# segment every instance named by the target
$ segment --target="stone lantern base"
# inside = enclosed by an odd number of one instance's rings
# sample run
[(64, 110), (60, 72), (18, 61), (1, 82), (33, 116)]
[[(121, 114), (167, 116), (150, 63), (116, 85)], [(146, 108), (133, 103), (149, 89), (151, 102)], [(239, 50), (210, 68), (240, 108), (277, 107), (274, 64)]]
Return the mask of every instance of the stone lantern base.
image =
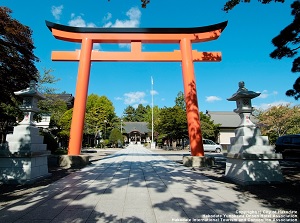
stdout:
[(14, 128), (13, 134), (8, 134), (6, 138), (7, 140), (7, 145), (1, 148), (0, 153), (0, 181), (6, 184), (30, 184), (42, 178), (45, 178), (51, 175), (48, 171), (48, 163), (47, 158), (50, 153), (51, 152), (46, 150), (46, 146), (43, 142), (43, 136), (39, 135), (39, 129), (34, 126), (28, 125), (19, 125)]
[(275, 154), (273, 147), (269, 145), (268, 137), (262, 136), (259, 129), (253, 126), (249, 126), (247, 127), (240, 127), (235, 130), (236, 137), (231, 137), (231, 147), (230, 147), (227, 155), (225, 176), (230, 179), (239, 184), (244, 185), (260, 184), (279, 183), (283, 182), (283, 178), (280, 166), (278, 160), (282, 159), (282, 154)]
[(41, 179), (51, 176), (51, 175), (48, 171), (47, 159), (47, 155), (31, 154), (17, 154), (19, 155), (9, 157), (1, 156), (0, 159), (0, 181), (6, 184), (31, 184)]
[(238, 184), (243, 185), (266, 184), (274, 184), (283, 182), (283, 178), (279, 163), (279, 161), (270, 159), (266, 160), (262, 159), (251, 159), (243, 158), (245, 159), (227, 158), (226, 165), (226, 169), (225, 176)]

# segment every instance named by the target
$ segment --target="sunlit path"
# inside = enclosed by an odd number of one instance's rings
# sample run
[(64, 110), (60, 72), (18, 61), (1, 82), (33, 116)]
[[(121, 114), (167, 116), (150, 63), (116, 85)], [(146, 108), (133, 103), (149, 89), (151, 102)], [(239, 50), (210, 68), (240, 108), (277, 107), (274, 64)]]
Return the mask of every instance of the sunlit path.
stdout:
[(223, 214), (235, 215), (240, 211), (253, 211), (272, 210), (272, 208), (264, 206), (254, 199), (246, 196), (240, 192), (226, 188), (217, 182), (201, 175), (175, 162), (166, 159), (139, 145), (130, 145), (130, 146), (98, 161), (93, 164), (50, 185), (34, 194), (29, 195), (25, 200), (0, 210), (0, 222), (109, 222), (184, 222), (190, 219), (199, 220), (209, 219), (212, 223), (215, 219), (228, 218), (234, 218), (234, 216), (227, 217)]

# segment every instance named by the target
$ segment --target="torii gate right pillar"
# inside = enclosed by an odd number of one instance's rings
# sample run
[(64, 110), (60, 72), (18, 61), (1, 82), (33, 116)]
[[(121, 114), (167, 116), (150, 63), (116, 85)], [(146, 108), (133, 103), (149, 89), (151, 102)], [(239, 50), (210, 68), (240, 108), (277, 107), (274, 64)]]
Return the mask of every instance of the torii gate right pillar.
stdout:
[(202, 140), (201, 127), (199, 113), (197, 97), (196, 86), (192, 53), (191, 41), (188, 39), (182, 39), (180, 42), (180, 46), (182, 57), (182, 71), (183, 79), (184, 91), (186, 106), (187, 119), (191, 153), (192, 156), (197, 156), (204, 157), (204, 152)]

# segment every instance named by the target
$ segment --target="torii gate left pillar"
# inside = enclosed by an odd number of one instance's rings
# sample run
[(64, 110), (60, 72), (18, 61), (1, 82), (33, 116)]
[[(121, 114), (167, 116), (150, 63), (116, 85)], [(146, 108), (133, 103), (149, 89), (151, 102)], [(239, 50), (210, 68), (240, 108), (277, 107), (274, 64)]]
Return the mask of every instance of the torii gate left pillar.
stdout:
[[(73, 52), (52, 51), (52, 60), (57, 61), (79, 61), (79, 66), (73, 113), (71, 127), (68, 151), (68, 155), (80, 155), (82, 142), (86, 103), (87, 97), (91, 62), (99, 62), (103, 61), (120, 62), (130, 61), (143, 62), (181, 62), (186, 106), (187, 119), (191, 153), (192, 156), (204, 156), (198, 105), (193, 62), (217, 62), (221, 60), (221, 52), (199, 52), (192, 50), (192, 43), (204, 42), (217, 39), (228, 23), (226, 22), (208, 26), (192, 28), (87, 28), (71, 27), (57, 24), (46, 21), (46, 24), (51, 31), (55, 38), (67, 41), (81, 43), (81, 50)], [(131, 52), (102, 52), (93, 50), (93, 43), (126, 43), (131, 44)], [(172, 52), (142, 52), (142, 43), (180, 43), (180, 49)]]

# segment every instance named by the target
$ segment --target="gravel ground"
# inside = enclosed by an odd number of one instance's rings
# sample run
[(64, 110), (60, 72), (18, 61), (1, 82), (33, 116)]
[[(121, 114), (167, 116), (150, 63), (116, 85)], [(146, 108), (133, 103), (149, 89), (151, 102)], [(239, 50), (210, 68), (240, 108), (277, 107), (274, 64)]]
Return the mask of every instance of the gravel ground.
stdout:
[[(237, 185), (224, 177), (225, 169), (225, 159), (221, 157), (218, 158), (214, 166), (203, 168), (194, 168), (193, 170), (219, 182), (229, 188), (243, 192), (248, 196), (252, 196), (264, 203), (270, 204), (275, 208), (286, 210), (294, 210), (298, 212), (298, 218), (300, 211), (300, 159), (296, 160), (286, 160), (280, 162), (285, 181), (281, 184), (269, 185), (261, 185), (243, 186)], [(64, 169), (54, 165), (49, 165), (49, 171), (52, 175), (52, 176), (31, 185), (0, 185), (0, 208), (2, 208), (9, 204), (14, 203), (41, 188), (45, 187), (49, 184), (58, 180), (79, 169)], [(190, 153), (187, 151), (168, 151), (157, 149), (152, 151), (166, 158), (182, 164), (182, 156)], [(99, 149), (97, 150), (90, 150), (85, 152), (91, 156), (89, 161), (93, 162), (113, 153), (119, 149)], [(212, 154), (215, 156), (220, 156), (216, 154)]]

